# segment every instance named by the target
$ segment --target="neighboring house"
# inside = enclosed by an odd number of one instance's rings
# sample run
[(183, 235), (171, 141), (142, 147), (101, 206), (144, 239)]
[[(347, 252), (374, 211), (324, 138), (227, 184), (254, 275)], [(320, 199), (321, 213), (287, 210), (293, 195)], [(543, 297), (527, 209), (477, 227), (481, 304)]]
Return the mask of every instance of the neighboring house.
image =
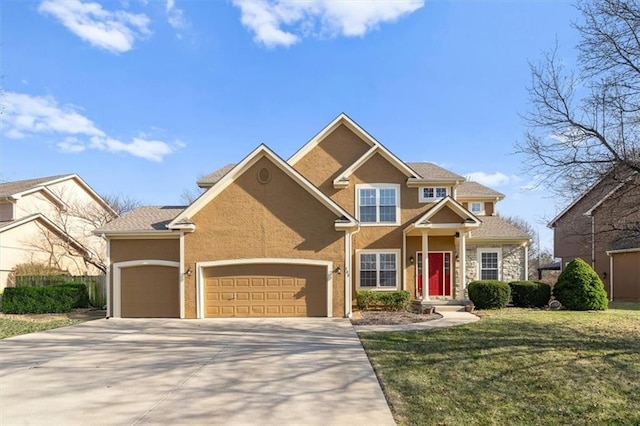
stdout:
[[(168, 317), (197, 318), (227, 316), (350, 316), (357, 290), (379, 291), (408, 290), (413, 298), (428, 303), (463, 303), (467, 296), (466, 287), (470, 281), (480, 279), (522, 280), (527, 276), (527, 248), (530, 236), (496, 216), (496, 205), (504, 195), (430, 163), (404, 163), (343, 113), (286, 161), (262, 144), (236, 165), (228, 165), (199, 180), (198, 185), (206, 191), (188, 207), (143, 207), (96, 230), (108, 238), (110, 263), (109, 312), (114, 317)], [(424, 281), (421, 271), (429, 271)]]
[(0, 183), (0, 290), (10, 284), (10, 277), (16, 265), (24, 263), (36, 263), (54, 267), (74, 275), (101, 273), (95, 265), (105, 262), (106, 241), (92, 233), (97, 225), (117, 217), (117, 213), (78, 176), (74, 174), (70, 174), (19, 181)]
[(572, 260), (578, 257), (590, 264), (599, 275), (611, 300), (621, 300), (640, 301), (640, 178), (637, 173), (621, 170), (617, 170), (602, 178), (575, 200), (548, 224), (554, 231), (554, 256), (562, 259), (562, 269)]

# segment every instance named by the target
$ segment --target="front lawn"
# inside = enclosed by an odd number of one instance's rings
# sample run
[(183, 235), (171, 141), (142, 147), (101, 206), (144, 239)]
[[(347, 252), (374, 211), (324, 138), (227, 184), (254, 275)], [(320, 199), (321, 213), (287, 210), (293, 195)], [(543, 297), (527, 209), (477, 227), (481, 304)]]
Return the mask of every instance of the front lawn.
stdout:
[(11, 337), (19, 335), (52, 329), (79, 323), (81, 320), (67, 318), (66, 315), (46, 315), (32, 315), (2, 315), (0, 318), (0, 339)]
[(363, 333), (360, 338), (382, 384), (396, 421), (403, 425), (418, 425), (593, 424), (640, 424), (640, 306), (627, 304), (604, 312), (580, 312), (509, 309), (498, 311), (480, 311), (481, 321), (469, 325), (423, 332), (387, 333)]

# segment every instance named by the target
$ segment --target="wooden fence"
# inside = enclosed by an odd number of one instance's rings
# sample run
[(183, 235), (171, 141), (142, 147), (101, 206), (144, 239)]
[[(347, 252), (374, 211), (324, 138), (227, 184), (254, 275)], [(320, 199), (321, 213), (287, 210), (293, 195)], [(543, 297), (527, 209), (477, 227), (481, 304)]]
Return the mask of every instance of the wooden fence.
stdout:
[(15, 276), (15, 287), (40, 287), (65, 283), (72, 282), (85, 284), (88, 292), (90, 301), (93, 306), (100, 309), (106, 306), (106, 275), (91, 276), (87, 275), (76, 276), (64, 275), (48, 275), (46, 276), (34, 275)]

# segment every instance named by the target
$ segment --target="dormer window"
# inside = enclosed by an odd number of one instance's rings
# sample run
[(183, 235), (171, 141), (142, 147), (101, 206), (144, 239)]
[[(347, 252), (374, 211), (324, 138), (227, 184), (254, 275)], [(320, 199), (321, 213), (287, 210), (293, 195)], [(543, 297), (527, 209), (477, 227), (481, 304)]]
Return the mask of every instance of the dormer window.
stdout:
[(470, 209), (473, 214), (478, 215), (483, 215), (484, 213), (484, 203), (480, 202), (473, 202), (471, 203), (470, 204)]
[(431, 202), (439, 200), (446, 197), (449, 193), (449, 189), (446, 187), (420, 187), (419, 200), (421, 202)]

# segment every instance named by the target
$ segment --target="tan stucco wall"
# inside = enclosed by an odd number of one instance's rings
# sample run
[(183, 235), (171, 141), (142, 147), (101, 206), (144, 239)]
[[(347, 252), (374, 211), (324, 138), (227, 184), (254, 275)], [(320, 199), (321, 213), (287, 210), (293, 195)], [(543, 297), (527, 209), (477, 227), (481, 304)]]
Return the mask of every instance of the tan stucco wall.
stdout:
[[(195, 232), (185, 235), (185, 268), (194, 267), (196, 262), (249, 258), (288, 258), (322, 260), (334, 262), (333, 268), (341, 267), (344, 272), (344, 232), (335, 230), (334, 226), (337, 216), (266, 158), (262, 158), (192, 218), (196, 226)], [(339, 317), (344, 316), (344, 275), (333, 274), (333, 316)], [(185, 313), (187, 318), (196, 317), (195, 276), (185, 278)], [(257, 175), (262, 167), (268, 168), (272, 174), (270, 182), (264, 185), (258, 182)]]
[(294, 165), (294, 168), (302, 174), (311, 182), (327, 195), (333, 195), (337, 190), (333, 188), (333, 181), (336, 177), (357, 160), (371, 147), (344, 125), (340, 125)]
[[(110, 240), (110, 255), (111, 265), (118, 262), (140, 260), (162, 260), (179, 262), (180, 258), (179, 245), (179, 239), (114, 239)], [(110, 303), (113, 307), (113, 266), (110, 266), (110, 292), (111, 298)], [(161, 267), (156, 269), (164, 270)]]
[(456, 213), (448, 207), (446, 206), (432, 216), (429, 220), (430, 222), (438, 224), (454, 223), (458, 223), (462, 224), (464, 220)]

